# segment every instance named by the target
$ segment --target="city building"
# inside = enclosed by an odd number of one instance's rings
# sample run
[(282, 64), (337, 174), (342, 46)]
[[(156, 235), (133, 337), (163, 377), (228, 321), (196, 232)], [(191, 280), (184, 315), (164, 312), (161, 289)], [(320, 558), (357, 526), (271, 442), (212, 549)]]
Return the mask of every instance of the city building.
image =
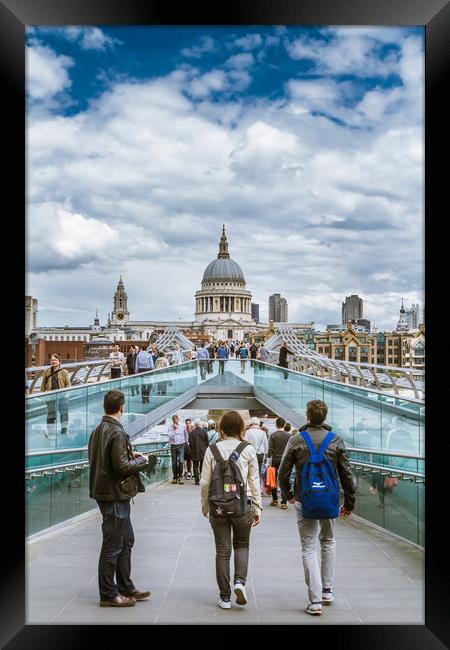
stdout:
[(288, 304), (286, 299), (282, 297), (279, 293), (275, 293), (269, 297), (269, 321), (273, 321), (277, 323), (283, 323), (288, 322)]
[(259, 323), (259, 304), (253, 303), (251, 303), (251, 315), (253, 320), (257, 323)]
[[(243, 272), (239, 264), (230, 257), (227, 235), (223, 226), (219, 244), (218, 256), (206, 266), (201, 282), (201, 288), (195, 294), (195, 308), (194, 321), (142, 321), (132, 320), (128, 304), (128, 296), (121, 275), (113, 299), (113, 310), (107, 317), (107, 325), (100, 325), (97, 308), (93, 324), (85, 327), (37, 327), (37, 318), (32, 329), (35, 350), (37, 341), (41, 339), (53, 344), (41, 349), (35, 360), (48, 358), (55, 351), (62, 352), (61, 342), (85, 343), (84, 352), (87, 358), (102, 356), (105, 352), (107, 345), (118, 343), (126, 349), (126, 342), (134, 341), (142, 345), (152, 343), (168, 328), (177, 328), (195, 345), (214, 340), (264, 340), (270, 330), (266, 323), (259, 322), (259, 305), (251, 302), (252, 294), (247, 288)], [(299, 334), (314, 330), (314, 323), (290, 323), (294, 331)], [(64, 348), (63, 357), (72, 359), (80, 351)], [(281, 299), (286, 304), (286, 308), (280, 316), (278, 322), (287, 322), (287, 305), (285, 300)], [(103, 346), (99, 337), (106, 341)]]
[(409, 320), (404, 307), (403, 300), (402, 298), (402, 300), (399, 318), (396, 329), (397, 332), (405, 332), (409, 331), (410, 327), (409, 326)]
[(352, 295), (346, 297), (345, 302), (342, 303), (342, 324), (346, 325), (349, 321), (356, 321), (363, 318), (363, 300), (357, 295), (352, 294)]
[(25, 296), (25, 337), (29, 337), (31, 332), (37, 328), (38, 324), (37, 320), (38, 314), (38, 300), (30, 296)]

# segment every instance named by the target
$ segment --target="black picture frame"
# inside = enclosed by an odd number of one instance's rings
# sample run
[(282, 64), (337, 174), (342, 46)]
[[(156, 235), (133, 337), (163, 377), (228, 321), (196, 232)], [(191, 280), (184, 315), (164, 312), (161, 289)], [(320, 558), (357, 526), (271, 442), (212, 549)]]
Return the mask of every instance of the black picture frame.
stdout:
[[(450, 646), (449, 619), (450, 583), (448, 579), (449, 552), (444, 535), (449, 491), (446, 480), (450, 459), (448, 444), (444, 453), (443, 446), (448, 437), (446, 421), (444, 385), (436, 379), (445, 345), (439, 346), (432, 335), (437, 332), (437, 318), (443, 314), (433, 312), (435, 289), (445, 268), (445, 238), (433, 236), (440, 233), (436, 222), (442, 210), (446, 220), (448, 211), (446, 165), (439, 163), (439, 153), (446, 153), (444, 136), (447, 132), (448, 92), (446, 85), (450, 16), (450, 7), (446, 0), (313, 0), (298, 2), (291, 0), (231, 1), (203, 6), (189, 2), (180, 7), (159, 1), (122, 0), (0, 0), (0, 66), (5, 116), (4, 149), (8, 163), (4, 176), (4, 196), (11, 200), (12, 212), (5, 212), (4, 249), (8, 248), (10, 222), (17, 230), (19, 241), (24, 241), (25, 233), (22, 216), (25, 212), (25, 63), (24, 28), (33, 25), (118, 25), (122, 24), (199, 25), (267, 24), (332, 25), (424, 25), (426, 34), (425, 219), (427, 326), (428, 330), (427, 355), (427, 441), (425, 625), (301, 626), (298, 640), (305, 640), (305, 632), (319, 636), (328, 635), (335, 648), (435, 650)], [(110, 633), (115, 645), (137, 643), (135, 626), (130, 634), (130, 626), (25, 626), (24, 516), (23, 462), (25, 447), (18, 422), (24, 409), (21, 397), (17, 397), (17, 410), (10, 412), (10, 392), (22, 396), (23, 371), (20, 363), (14, 364), (8, 354), (3, 375), (7, 374), (6, 409), (3, 414), (4, 434), (3, 443), (4, 463), (7, 479), (3, 485), (3, 533), (7, 551), (3, 551), (0, 587), (0, 645), (9, 648), (90, 648), (95, 645), (94, 632), (98, 632), (103, 644)], [(17, 337), (23, 326), (23, 300), (20, 290), (10, 295), (9, 304)], [(20, 278), (26, 261), (20, 256), (21, 244), (16, 242), (14, 260), (4, 275), (4, 283), (9, 285), (14, 277)], [(148, 643), (155, 643), (157, 630), (147, 631), (139, 630)], [(20, 513), (17, 524), (11, 524), (13, 511)], [(447, 297), (445, 292), (440, 303), (441, 308)], [(171, 634), (163, 631), (167, 643)]]

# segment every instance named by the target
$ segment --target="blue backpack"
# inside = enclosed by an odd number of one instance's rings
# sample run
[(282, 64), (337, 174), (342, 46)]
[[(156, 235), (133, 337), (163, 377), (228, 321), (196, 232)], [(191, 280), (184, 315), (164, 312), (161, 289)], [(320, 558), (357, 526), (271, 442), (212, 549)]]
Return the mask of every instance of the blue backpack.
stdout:
[(310, 454), (302, 469), (300, 477), (300, 490), (299, 499), (301, 503), (303, 517), (310, 519), (330, 519), (339, 517), (339, 488), (336, 473), (332, 464), (324, 453), (334, 436), (332, 430), (328, 433), (317, 451), (308, 433), (304, 431), (299, 434), (304, 438)]

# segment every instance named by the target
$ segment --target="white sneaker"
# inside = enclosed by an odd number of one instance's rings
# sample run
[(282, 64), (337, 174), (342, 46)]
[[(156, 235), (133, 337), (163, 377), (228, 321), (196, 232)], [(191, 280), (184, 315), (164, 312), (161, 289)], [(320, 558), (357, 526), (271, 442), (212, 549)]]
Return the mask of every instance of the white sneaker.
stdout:
[(321, 615), (322, 613), (322, 604), (320, 603), (309, 603), (305, 611), (310, 614), (313, 615)]
[(322, 604), (329, 604), (334, 601), (334, 596), (331, 590), (326, 592), (324, 590), (322, 593)]
[(246, 594), (245, 587), (241, 582), (236, 582), (234, 586), (234, 592), (236, 596), (236, 603), (240, 605), (246, 605), (247, 603), (247, 598)]
[(231, 601), (229, 600), (224, 600), (221, 598), (219, 598), (218, 604), (221, 608), (226, 609), (230, 609), (231, 607)]

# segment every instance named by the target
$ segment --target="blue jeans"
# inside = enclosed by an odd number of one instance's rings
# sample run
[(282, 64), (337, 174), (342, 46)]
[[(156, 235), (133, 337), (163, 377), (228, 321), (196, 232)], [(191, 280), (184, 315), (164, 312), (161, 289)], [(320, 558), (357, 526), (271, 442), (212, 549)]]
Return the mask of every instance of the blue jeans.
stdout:
[[(135, 587), (130, 577), (131, 567), (131, 552), (134, 542), (134, 534), (130, 518), (130, 500), (122, 501), (96, 501), (103, 517), (102, 525), (103, 541), (100, 554), (98, 568), (98, 580), (100, 596), (100, 600), (109, 600), (115, 598), (119, 593), (126, 594), (132, 592)], [(117, 579), (116, 585), (115, 575)]]
[(171, 454), (173, 477), (175, 479), (182, 478), (183, 474), (184, 451), (185, 445), (184, 443), (180, 444), (171, 444)]

